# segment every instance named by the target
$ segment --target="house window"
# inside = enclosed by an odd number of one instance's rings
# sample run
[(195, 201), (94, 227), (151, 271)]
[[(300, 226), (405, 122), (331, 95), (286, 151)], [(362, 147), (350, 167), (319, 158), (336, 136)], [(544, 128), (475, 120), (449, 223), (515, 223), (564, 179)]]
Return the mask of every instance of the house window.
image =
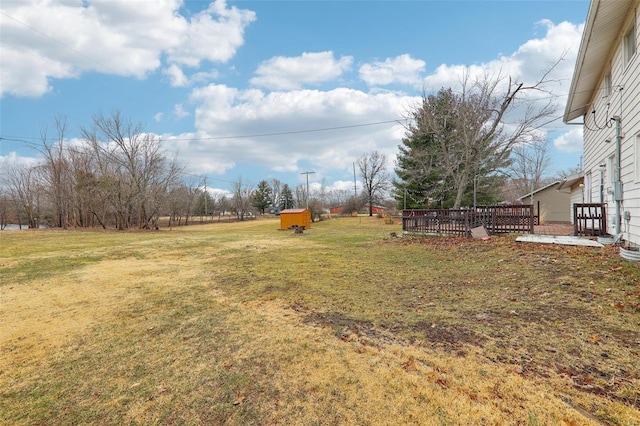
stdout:
[(612, 91), (611, 75), (611, 71), (609, 71), (605, 76), (603, 82), (603, 97), (608, 97), (611, 95)]
[(607, 173), (607, 164), (603, 161), (598, 167), (600, 172), (599, 195), (599, 202), (604, 204), (605, 200), (605, 182), (606, 184), (608, 174)]
[(638, 134), (635, 138), (635, 148), (634, 159), (635, 177), (635, 181), (639, 183), (640, 183), (640, 134)]
[(615, 155), (612, 155), (607, 158), (607, 164), (606, 169), (608, 178), (607, 181), (610, 187), (612, 187), (614, 183), (615, 179)]
[(627, 32), (624, 37), (624, 41), (625, 65), (629, 64), (636, 52), (636, 32), (635, 23), (633, 23)]

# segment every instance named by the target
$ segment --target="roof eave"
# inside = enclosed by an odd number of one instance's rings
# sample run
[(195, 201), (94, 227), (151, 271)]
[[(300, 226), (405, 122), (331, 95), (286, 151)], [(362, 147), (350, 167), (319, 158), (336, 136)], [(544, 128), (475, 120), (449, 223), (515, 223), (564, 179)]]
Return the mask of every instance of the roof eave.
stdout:
[(531, 192), (520, 197), (515, 200), (520, 201), (521, 201), (536, 194), (549, 188), (562, 182), (558, 180), (551, 183), (545, 186)]
[(569, 176), (565, 177), (560, 183), (557, 189), (559, 191), (564, 190), (562, 189), (567, 189), (571, 190), (572, 187), (577, 183), (583, 180), (584, 179), (584, 175), (583, 173), (579, 173)]
[(634, 0), (620, 0), (607, 2), (599, 0), (592, 0), (590, 4), (573, 75), (568, 98), (562, 122), (567, 123), (585, 114), (592, 100), (611, 49), (602, 49), (603, 42), (609, 47), (616, 42), (620, 29), (624, 23), (628, 10), (633, 4)]

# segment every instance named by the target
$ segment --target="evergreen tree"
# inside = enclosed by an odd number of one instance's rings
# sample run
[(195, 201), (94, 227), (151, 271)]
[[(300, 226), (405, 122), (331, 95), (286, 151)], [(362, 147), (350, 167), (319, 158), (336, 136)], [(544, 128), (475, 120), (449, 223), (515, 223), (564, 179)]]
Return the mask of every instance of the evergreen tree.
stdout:
[[(422, 208), (451, 207), (453, 203), (453, 182), (446, 172), (444, 159), (440, 156), (440, 137), (429, 131), (423, 116), (428, 109), (434, 115), (445, 116), (449, 102), (453, 94), (451, 89), (443, 90), (436, 95), (423, 98), (423, 106), (412, 112), (411, 122), (399, 148), (395, 172), (399, 179), (392, 182), (395, 189), (395, 198), (399, 207), (411, 209)], [(444, 131), (452, 133), (453, 119), (444, 125)]]
[(258, 183), (257, 188), (253, 196), (253, 200), (252, 205), (262, 214), (264, 214), (266, 209), (271, 206), (271, 188), (266, 180), (263, 180)]
[(279, 208), (282, 210), (293, 208), (295, 207), (294, 197), (292, 189), (287, 184), (283, 185), (281, 195)]

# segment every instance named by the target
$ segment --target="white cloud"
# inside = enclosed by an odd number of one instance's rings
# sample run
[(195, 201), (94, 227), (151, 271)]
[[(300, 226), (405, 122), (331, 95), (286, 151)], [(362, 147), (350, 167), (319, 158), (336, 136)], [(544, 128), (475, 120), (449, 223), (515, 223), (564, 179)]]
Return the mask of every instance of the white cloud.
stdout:
[(175, 104), (174, 107), (173, 113), (175, 117), (182, 118), (190, 115), (190, 113), (184, 109), (183, 105), (181, 104)]
[(274, 57), (260, 64), (256, 72), (258, 76), (251, 79), (250, 83), (255, 86), (263, 87), (272, 90), (296, 90), (301, 88), (306, 84), (317, 84), (336, 79), (351, 68), (353, 60), (352, 56), (344, 56), (336, 60), (332, 51), (305, 53), (297, 57)]
[(548, 72), (541, 90), (529, 90), (524, 92), (519, 101), (515, 102), (505, 118), (505, 129), (509, 129), (509, 123), (517, 123), (531, 107), (538, 112), (549, 103), (555, 112), (546, 119), (548, 125), (556, 126), (554, 118), (560, 117), (565, 106), (582, 33), (583, 26), (565, 22), (555, 24), (545, 19), (537, 24), (546, 31), (543, 37), (526, 41), (512, 55), (502, 55), (492, 61), (468, 66), (459, 64), (453, 65), (442, 64), (430, 75), (424, 79), (424, 86), (427, 91), (436, 91), (443, 87), (450, 87), (454, 90), (458, 89), (466, 72), (471, 81), (482, 79), (486, 76), (490, 78), (501, 78), (496, 93), (506, 93), (506, 86), (509, 82), (530, 85), (538, 82)]
[(154, 114), (154, 119), (156, 122), (160, 122), (161, 121), (163, 117), (163, 113), (161, 112)]
[[(41, 160), (35, 157), (27, 157), (17, 154), (14, 150), (6, 155), (0, 155), (0, 172), (7, 173), (7, 170), (13, 167), (32, 167), (40, 164)], [(2, 184), (1, 180), (0, 184)]]
[(217, 198), (227, 197), (228, 198), (233, 197), (233, 193), (231, 191), (224, 189), (215, 188), (207, 187), (207, 191), (214, 199)]
[(583, 127), (574, 127), (574, 128), (563, 134), (553, 140), (554, 147), (560, 151), (572, 153), (578, 152), (582, 151), (583, 147)]
[(170, 61), (190, 66), (198, 66), (202, 60), (226, 62), (235, 55), (236, 50), (244, 43), (244, 28), (256, 19), (255, 12), (239, 9), (234, 6), (228, 9), (225, 0), (217, 0), (211, 3), (208, 9), (192, 17), (186, 30), (181, 35), (181, 43), (168, 50)]
[[(391, 123), (363, 126), (352, 126), (394, 120), (401, 120), (408, 106), (417, 102), (417, 98), (388, 93), (371, 94), (352, 89), (340, 88), (329, 91), (307, 90), (265, 93), (255, 89), (244, 91), (222, 85), (212, 84), (192, 91), (191, 101), (197, 104), (195, 115), (195, 124), (200, 134), (213, 138), (192, 142), (203, 151), (209, 150), (210, 156), (225, 166), (240, 158), (244, 163), (253, 164), (275, 171), (297, 171), (302, 167), (301, 162), (306, 161), (322, 176), (329, 169), (351, 170), (353, 161), (365, 152), (376, 150), (386, 154), (393, 160), (403, 129), (399, 124)], [(181, 154), (193, 157), (200, 154), (182, 148)], [(320, 131), (306, 132), (313, 129)]]
[(212, 80), (218, 78), (218, 71), (212, 70), (208, 72), (199, 72), (192, 74), (189, 78), (189, 84), (192, 85), (198, 83), (202, 84), (203, 83), (207, 83)]
[(424, 72), (425, 66), (425, 62), (421, 60), (412, 58), (407, 53), (393, 58), (388, 58), (382, 62), (375, 62), (362, 65), (359, 70), (360, 78), (370, 86), (387, 85), (395, 83), (414, 85), (421, 86), (420, 75)]
[(188, 79), (182, 70), (179, 66), (175, 64), (171, 64), (169, 67), (163, 70), (163, 74), (169, 77), (170, 81), (170, 85), (173, 87), (184, 87), (188, 85)]
[(213, 174), (222, 175), (232, 169), (236, 166), (236, 161), (230, 156), (225, 156), (219, 155), (216, 149), (212, 149), (212, 141), (208, 139), (208, 135), (200, 133), (186, 133), (177, 135), (162, 135), (161, 138), (167, 148), (178, 155), (181, 160), (188, 163), (190, 173), (207, 174)]
[[(329, 190), (336, 191), (346, 191), (353, 195), (354, 187), (354, 181), (352, 181), (338, 180), (333, 182), (331, 186), (330, 185)], [(360, 187), (361, 183), (357, 180), (356, 179), (356, 184)]]
[[(428, 90), (437, 90), (443, 87), (455, 87), (459, 86), (463, 73), (468, 72), (472, 78), (481, 77), (485, 75), (510, 77), (515, 81), (531, 84), (540, 79), (551, 66), (562, 58), (560, 62), (546, 78), (551, 82), (544, 87), (549, 91), (556, 94), (568, 94), (570, 83), (581, 38), (583, 26), (561, 21), (558, 25), (546, 20), (537, 23), (546, 30), (544, 37), (530, 40), (521, 45), (516, 52), (508, 56), (503, 55), (491, 61), (470, 66), (459, 64), (451, 65), (443, 64), (436, 68), (435, 72), (424, 79), (424, 87)], [(557, 97), (555, 102), (558, 107), (563, 107), (567, 97)], [(539, 92), (538, 96), (548, 98), (550, 94)]]
[(214, 70), (209, 72), (198, 72), (188, 76), (184, 73), (183, 69), (176, 64), (172, 64), (163, 70), (163, 74), (169, 77), (169, 82), (172, 87), (186, 87), (198, 83), (206, 83), (218, 77), (218, 73)]
[[(244, 42), (243, 36), (245, 27), (255, 20), (254, 12), (227, 6), (225, 0), (216, 0), (206, 10), (188, 19), (178, 13), (183, 1), (177, 0), (157, 0), (142, 7), (140, 3), (127, 0), (95, 0), (56, 2), (45, 0), (35, 0), (28, 2), (2, 2), (0, 20), (2, 31), (3, 47), (0, 52), (2, 67), (0, 96), (10, 95), (39, 97), (51, 89), (50, 82), (51, 78), (75, 78), (88, 71), (141, 78), (161, 67), (161, 59), (165, 54), (170, 64), (166, 72), (171, 78), (171, 83), (177, 86), (185, 84), (186, 78), (181, 69), (171, 65), (199, 66), (202, 61), (227, 62)], [(202, 75), (198, 75), (198, 81), (202, 81)]]

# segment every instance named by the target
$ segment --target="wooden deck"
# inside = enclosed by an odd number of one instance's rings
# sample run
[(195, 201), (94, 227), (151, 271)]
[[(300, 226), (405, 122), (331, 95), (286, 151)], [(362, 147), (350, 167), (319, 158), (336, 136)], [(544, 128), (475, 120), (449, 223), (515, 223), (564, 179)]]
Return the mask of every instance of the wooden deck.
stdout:
[(566, 236), (574, 236), (574, 226), (571, 224), (544, 224), (540, 225), (534, 225), (534, 234), (541, 235)]

